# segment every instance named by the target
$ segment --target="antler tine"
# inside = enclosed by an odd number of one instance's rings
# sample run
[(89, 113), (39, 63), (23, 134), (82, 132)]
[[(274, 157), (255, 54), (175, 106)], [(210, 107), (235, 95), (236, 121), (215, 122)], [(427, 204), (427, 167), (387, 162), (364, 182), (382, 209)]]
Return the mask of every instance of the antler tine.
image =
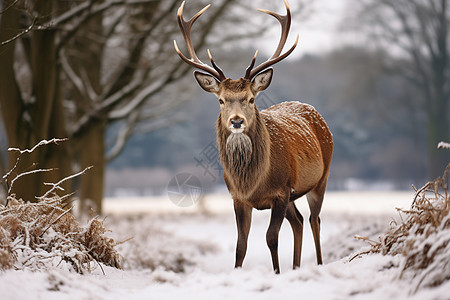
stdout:
[(192, 26), (194, 23), (200, 16), (202, 14), (211, 6), (210, 4), (206, 6), (196, 14), (188, 21), (185, 21), (183, 17), (183, 13), (185, 2), (186, 1), (183, 1), (177, 12), (177, 18), (179, 26), (181, 30), (187, 46), (189, 54), (194, 61), (199, 62), (201, 62), (200, 61), (196, 55), (195, 51), (192, 44), (191, 37), (191, 30)]
[[(280, 22), (282, 31), (279, 43), (274, 53), (268, 60), (249, 72), (249, 69), (246, 70), (246, 79), (248, 73), (248, 79), (252, 79), (256, 74), (272, 65), (277, 63), (285, 58), (293, 52), (298, 43), (299, 35), (297, 35), (296, 40), (293, 46), (287, 51), (281, 55), (281, 53), (286, 43), (290, 28), (291, 22), (291, 18), (290, 7), (288, 1), (284, 0), (284, 2), (286, 9), (286, 15), (282, 16), (269, 10), (259, 9), (259, 11), (263, 12), (272, 16), (276, 18)], [(249, 67), (254, 65), (253, 60), (252, 63)]]
[(211, 63), (214, 69), (218, 72), (219, 76), (219, 79), (222, 80), (226, 78), (226, 77), (223, 72), (221, 68), (217, 66), (215, 62), (214, 61), (209, 49), (207, 49), (207, 52)]
[(258, 51), (257, 49), (252, 60), (249, 66), (247, 67), (246, 72), (244, 77), (245, 79), (249, 79), (249, 80), (251, 79), (250, 75), (251, 71), (254, 66), (258, 52)]
[(280, 55), (283, 48), (286, 42), (289, 33), (291, 22), (291, 16), (289, 3), (285, 0), (284, 1), (286, 9), (286, 15), (282, 16), (274, 12), (268, 10), (262, 9), (257, 9), (262, 12), (270, 15), (274, 17), (280, 22), (281, 26), (282, 32), (278, 46), (276, 50), (270, 59), (277, 57)]
[(224, 74), (220, 68), (213, 61), (211, 55), (210, 58), (214, 68), (211, 67), (203, 63), (197, 56), (194, 49), (191, 38), (191, 30), (192, 26), (197, 19), (211, 6), (210, 4), (206, 6), (196, 14), (188, 21), (185, 21), (183, 17), (183, 12), (185, 1), (183, 1), (177, 12), (177, 17), (178, 23), (182, 33), (191, 59), (189, 59), (183, 55), (174, 39), (174, 46), (176, 51), (182, 60), (191, 65), (197, 68), (207, 72), (216, 77), (220, 81), (226, 78)]
[(256, 68), (251, 71), (249, 79), (253, 78), (256, 75), (263, 70), (275, 64), (284, 59), (291, 54), (297, 45), (298, 43), (299, 37), (298, 33), (296, 39), (296, 40), (292, 47), (287, 51), (283, 54), (275, 58), (267, 60), (267, 61), (261, 64)]

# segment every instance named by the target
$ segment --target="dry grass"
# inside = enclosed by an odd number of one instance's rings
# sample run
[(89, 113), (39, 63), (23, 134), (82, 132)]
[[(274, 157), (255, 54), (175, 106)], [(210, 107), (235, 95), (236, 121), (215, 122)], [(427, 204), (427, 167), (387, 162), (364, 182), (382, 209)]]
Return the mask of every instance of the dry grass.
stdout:
[(434, 181), (428, 183), (416, 192), (410, 210), (397, 209), (400, 215), (400, 222), (393, 221), (387, 231), (379, 237), (379, 241), (371, 241), (366, 238), (356, 237), (358, 238), (368, 240), (371, 246), (371, 250), (357, 255), (369, 253), (380, 253), (384, 255), (402, 255), (404, 259), (400, 269), (399, 278), (411, 280), (414, 287), (412, 292), (416, 292), (419, 288), (437, 286), (450, 279), (450, 200), (447, 189), (447, 176), (450, 171), (450, 163), (446, 168), (443, 175)]
[(0, 270), (9, 268), (22, 269), (28, 268), (34, 270), (60, 266), (81, 273), (91, 270), (91, 263), (102, 263), (109, 266), (120, 268), (119, 255), (115, 249), (116, 243), (105, 235), (106, 230), (98, 219), (94, 218), (85, 226), (81, 226), (69, 210), (65, 209), (61, 198), (57, 196), (40, 200), (36, 203), (27, 203), (10, 195), (7, 206), (0, 206)]
[[(0, 270), (9, 268), (38, 270), (56, 267), (64, 268), (81, 273), (91, 270), (92, 266), (103, 264), (121, 269), (118, 252), (114, 248), (116, 244), (113, 239), (109, 238), (105, 235), (106, 230), (101, 221), (93, 217), (86, 226), (81, 226), (67, 207), (67, 199), (73, 195), (58, 196), (57, 191), (64, 190), (59, 186), (64, 182), (84, 174), (90, 167), (80, 172), (62, 179), (56, 183), (42, 183), (51, 187), (43, 196), (37, 197), (37, 203), (25, 202), (21, 199), (17, 199), (13, 193), (8, 196), (5, 205), (0, 205)], [(44, 139), (32, 148), (22, 150), (14, 148), (8, 150), (19, 153), (16, 163), (11, 170), (2, 177), (7, 186), (9, 194), (15, 180), (33, 173), (52, 171), (52, 169), (34, 169), (35, 165), (31, 166), (31, 170), (25, 171), (11, 178), (22, 156), (32, 152), (38, 147), (65, 141), (67, 139), (53, 139), (48, 141)]]

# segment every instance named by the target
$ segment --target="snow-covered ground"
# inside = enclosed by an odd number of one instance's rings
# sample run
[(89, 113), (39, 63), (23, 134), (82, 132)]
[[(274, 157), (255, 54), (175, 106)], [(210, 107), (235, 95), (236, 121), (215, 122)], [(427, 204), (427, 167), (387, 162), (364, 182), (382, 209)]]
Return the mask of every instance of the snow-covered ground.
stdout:
[[(254, 211), (247, 253), (243, 268), (238, 270), (233, 269), (236, 232), (231, 199), (226, 195), (217, 194), (206, 197), (201, 210), (198, 206), (183, 209), (174, 205), (166, 198), (107, 199), (105, 203), (105, 227), (112, 230), (110, 234), (118, 241), (132, 239), (118, 246), (123, 258), (124, 271), (106, 267), (98, 267), (90, 274), (81, 275), (58, 269), (39, 272), (9, 270), (0, 273), (0, 299), (247, 299), (316, 299), (450, 299), (450, 282), (435, 288), (423, 289), (415, 294), (410, 293), (414, 289), (408, 280), (399, 280), (400, 257), (383, 256), (379, 254), (366, 255), (349, 263), (349, 256), (360, 251), (366, 244), (353, 238), (355, 234), (376, 238), (396, 215), (395, 207), (408, 208), (413, 197), (413, 192), (330, 192), (326, 194), (322, 216), (322, 246), (325, 265), (319, 266), (315, 264), (314, 249), (309, 225), (305, 225), (302, 258), (302, 268), (291, 271), (292, 257), (292, 235), (288, 222), (284, 223), (280, 233), (279, 252), (281, 268), (281, 275), (273, 275), (269, 251), (265, 243), (265, 232), (269, 219), (269, 211)], [(310, 213), (303, 198), (296, 203), (306, 221)]]

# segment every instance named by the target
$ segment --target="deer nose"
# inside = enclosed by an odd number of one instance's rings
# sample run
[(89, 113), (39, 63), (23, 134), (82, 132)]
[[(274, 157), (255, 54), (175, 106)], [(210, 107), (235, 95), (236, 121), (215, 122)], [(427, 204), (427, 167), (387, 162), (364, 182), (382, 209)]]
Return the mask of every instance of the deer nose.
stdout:
[(243, 125), (244, 119), (241, 119), (237, 120), (231, 119), (231, 121), (233, 128), (241, 128), (242, 123)]

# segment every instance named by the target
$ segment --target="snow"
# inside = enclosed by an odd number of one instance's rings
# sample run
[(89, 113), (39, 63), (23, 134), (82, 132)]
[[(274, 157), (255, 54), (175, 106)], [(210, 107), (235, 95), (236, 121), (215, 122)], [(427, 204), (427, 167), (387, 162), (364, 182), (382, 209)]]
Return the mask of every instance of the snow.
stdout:
[[(0, 272), (0, 287), (3, 299), (196, 299), (295, 299), (449, 299), (450, 280), (438, 287), (419, 290), (416, 294), (412, 294), (410, 281), (399, 279), (399, 271), (403, 262), (401, 256), (383, 256), (379, 254), (371, 254), (349, 261), (349, 257), (367, 247), (367, 243), (353, 239), (355, 234), (376, 239), (377, 235), (389, 225), (389, 220), (396, 215), (395, 207), (408, 208), (413, 197), (413, 192), (328, 192), (325, 197), (322, 217), (322, 247), (325, 265), (316, 266), (310, 226), (305, 223), (301, 269), (291, 270), (292, 252), (292, 234), (288, 223), (284, 221), (280, 234), (279, 252), (281, 268), (281, 275), (273, 274), (269, 251), (265, 243), (265, 232), (270, 216), (268, 211), (254, 211), (247, 255), (242, 269), (233, 269), (236, 232), (231, 200), (227, 194), (208, 195), (202, 206), (183, 208), (175, 207), (167, 197), (152, 198), (108, 199), (104, 204), (106, 216), (105, 227), (112, 230), (111, 235), (118, 241), (131, 239), (117, 247), (123, 258), (124, 271), (108, 267), (98, 267), (89, 274), (81, 275), (57, 268), (40, 272), (8, 270)], [(301, 198), (297, 204), (306, 221), (309, 215), (305, 200)]]
[(440, 149), (450, 149), (450, 143), (447, 143), (442, 141), (440, 142), (439, 143), (437, 148)]

